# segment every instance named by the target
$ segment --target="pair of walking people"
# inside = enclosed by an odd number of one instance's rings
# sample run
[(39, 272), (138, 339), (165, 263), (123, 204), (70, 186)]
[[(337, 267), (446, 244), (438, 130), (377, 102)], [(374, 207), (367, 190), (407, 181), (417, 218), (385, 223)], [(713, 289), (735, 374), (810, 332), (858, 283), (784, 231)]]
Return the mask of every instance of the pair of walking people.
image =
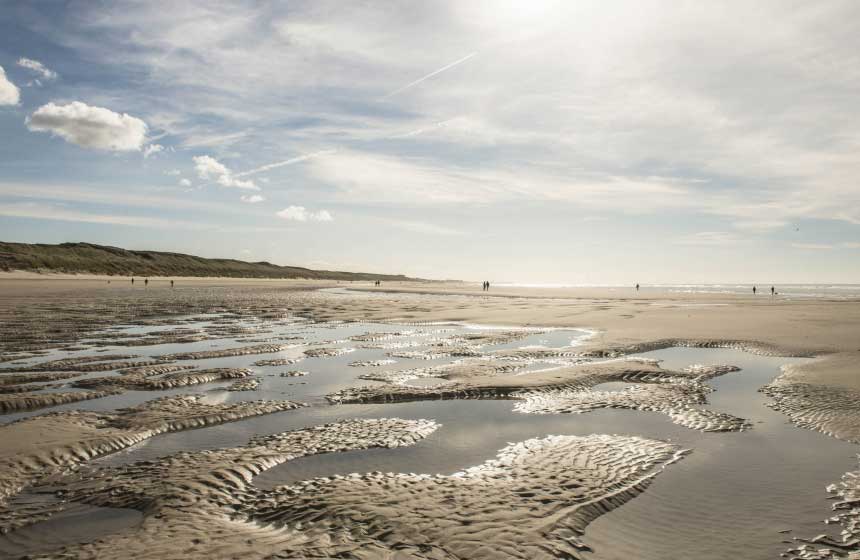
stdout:
[(482, 290), (485, 291), (489, 291), (490, 285), (489, 281), (484, 281), (482, 285)]
[[(770, 289), (771, 296), (775, 296), (776, 295), (775, 288), (774, 286), (771, 286)], [(752, 291), (754, 295), (757, 293), (757, 286), (753, 286)]]

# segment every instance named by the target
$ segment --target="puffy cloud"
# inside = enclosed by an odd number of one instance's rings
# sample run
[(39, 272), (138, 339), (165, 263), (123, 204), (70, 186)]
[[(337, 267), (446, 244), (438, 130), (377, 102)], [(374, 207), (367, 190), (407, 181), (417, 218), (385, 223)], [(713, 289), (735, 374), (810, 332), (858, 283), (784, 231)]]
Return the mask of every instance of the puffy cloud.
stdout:
[(183, 178), (179, 180), (179, 185), (185, 187), (190, 187), (191, 185), (192, 184), (190, 180), (186, 178)]
[(258, 203), (263, 201), (266, 199), (260, 195), (244, 195), (240, 197), (241, 201), (252, 204)]
[(7, 79), (5, 71), (1, 65), (0, 67), (0, 106), (5, 105), (17, 105), (20, 99), (20, 91), (17, 86)]
[(146, 139), (147, 125), (143, 120), (124, 113), (120, 114), (105, 108), (92, 106), (77, 101), (64, 105), (58, 105), (52, 102), (37, 109), (25, 122), (30, 131), (48, 132), (69, 142), (87, 148), (115, 151), (140, 151)]
[(215, 181), (222, 186), (251, 190), (260, 190), (258, 186), (251, 180), (242, 180), (237, 178), (229, 168), (211, 156), (197, 156), (193, 158), (197, 175), (202, 179)]
[(333, 218), (329, 212), (325, 210), (314, 212), (308, 210), (303, 206), (296, 206), (292, 205), (276, 213), (277, 216), (283, 219), (304, 222), (309, 221), (328, 222), (333, 221)]
[(18, 66), (28, 69), (38, 75), (43, 79), (48, 80), (53, 80), (57, 78), (58, 74), (44, 65), (44, 64), (39, 61), (23, 57), (21, 57), (17, 62)]
[(144, 158), (147, 158), (160, 152), (164, 151), (164, 146), (157, 144), (149, 144), (144, 150)]

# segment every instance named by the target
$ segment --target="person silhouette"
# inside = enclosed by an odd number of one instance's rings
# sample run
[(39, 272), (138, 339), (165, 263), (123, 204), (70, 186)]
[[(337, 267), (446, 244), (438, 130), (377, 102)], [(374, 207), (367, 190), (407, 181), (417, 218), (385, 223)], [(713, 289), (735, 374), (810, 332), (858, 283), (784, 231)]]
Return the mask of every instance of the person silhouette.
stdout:
[(756, 286), (753, 286), (752, 290), (754, 295), (756, 295), (757, 290)]
[(145, 280), (145, 286), (148, 286), (148, 283), (149, 281), (147, 277)]
[(174, 286), (174, 280), (171, 280), (170, 283), (172, 289)]
[(131, 284), (133, 285), (135, 281), (134, 277), (132, 277), (131, 280)]
[(640, 288), (640, 286), (638, 282), (635, 286), (636, 291), (638, 292)]

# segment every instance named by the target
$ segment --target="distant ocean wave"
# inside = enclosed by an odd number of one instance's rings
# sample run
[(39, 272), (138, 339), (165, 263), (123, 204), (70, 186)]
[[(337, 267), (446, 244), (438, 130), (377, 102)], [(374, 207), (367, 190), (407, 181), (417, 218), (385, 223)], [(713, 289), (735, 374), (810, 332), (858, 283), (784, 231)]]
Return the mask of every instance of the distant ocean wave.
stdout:
[[(778, 294), (787, 297), (831, 298), (840, 299), (851, 299), (860, 298), (860, 284), (823, 284), (805, 283), (801, 284), (773, 284)], [(772, 284), (754, 284), (723, 283), (719, 284), (642, 284), (640, 288), (644, 291), (655, 289), (677, 293), (746, 294), (751, 293), (754, 285), (756, 286), (761, 294), (768, 294)], [(497, 287), (508, 287), (546, 289), (580, 288), (633, 289), (630, 285), (595, 284), (577, 283), (527, 283), (506, 282), (493, 284)]]

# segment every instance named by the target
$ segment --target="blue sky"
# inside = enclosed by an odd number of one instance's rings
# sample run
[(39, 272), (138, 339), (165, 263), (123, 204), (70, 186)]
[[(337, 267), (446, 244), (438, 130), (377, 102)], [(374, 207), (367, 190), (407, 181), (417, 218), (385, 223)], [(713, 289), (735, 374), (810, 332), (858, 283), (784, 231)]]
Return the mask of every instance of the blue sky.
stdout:
[(500, 0), (435, 2), (101, 2), (87, 1), (6, 3), (0, 18), (0, 240), (28, 242), (80, 241), (335, 269), (399, 272), (427, 277), (558, 283), (773, 282), (860, 282), (860, 37), (856, 32), (860, 6), (857, 2), (589, 2)]

